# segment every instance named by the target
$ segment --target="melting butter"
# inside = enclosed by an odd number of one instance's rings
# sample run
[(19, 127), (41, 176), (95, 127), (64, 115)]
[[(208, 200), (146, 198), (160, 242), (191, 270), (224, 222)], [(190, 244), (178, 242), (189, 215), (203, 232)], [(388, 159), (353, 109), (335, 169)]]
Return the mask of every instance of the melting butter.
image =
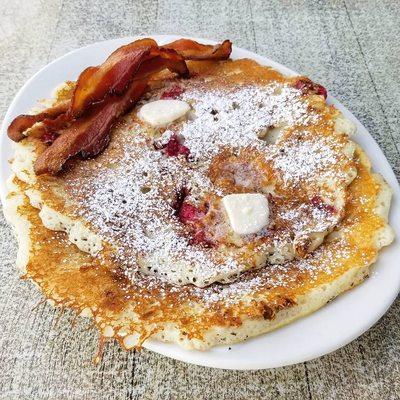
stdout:
[(138, 117), (143, 121), (155, 127), (164, 127), (176, 120), (181, 118), (185, 116), (190, 109), (190, 105), (184, 101), (178, 100), (166, 99), (164, 100), (159, 100), (150, 102), (146, 104), (141, 107), (138, 113)]
[(222, 199), (222, 203), (225, 209), (228, 219), (233, 231), (239, 235), (252, 234), (256, 233), (268, 224), (269, 218), (269, 211), (268, 200), (264, 195), (256, 193), (246, 193), (244, 194), (231, 194), (226, 196)]

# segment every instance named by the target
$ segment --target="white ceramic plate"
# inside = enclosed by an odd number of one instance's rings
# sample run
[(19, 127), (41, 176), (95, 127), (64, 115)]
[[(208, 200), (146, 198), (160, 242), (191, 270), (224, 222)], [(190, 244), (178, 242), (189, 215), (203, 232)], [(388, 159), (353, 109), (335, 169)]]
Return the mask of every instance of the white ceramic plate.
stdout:
[[(206, 352), (185, 350), (177, 345), (148, 340), (143, 346), (148, 349), (185, 362), (212, 367), (242, 370), (272, 368), (301, 362), (321, 356), (342, 347), (362, 334), (381, 318), (397, 296), (400, 289), (400, 245), (396, 242), (389, 247), (383, 250), (371, 276), (366, 282), (341, 296), (318, 311), (287, 326), (272, 332), (229, 347), (225, 346), (216, 347)], [(6, 128), (16, 115), (25, 113), (35, 105), (38, 99), (49, 97), (56, 86), (67, 80), (75, 80), (83, 69), (91, 65), (99, 64), (116, 48), (138, 38), (134, 37), (100, 42), (71, 52), (47, 65), (26, 82), (10, 105), (2, 125), (0, 177), (2, 202), (6, 195), (5, 181), (11, 172), (7, 161), (12, 155), (12, 146), (6, 135)], [(400, 188), (391, 167), (375, 141), (358, 120), (336, 100), (329, 96), (328, 102), (335, 105), (347, 117), (357, 124), (358, 130), (355, 139), (368, 154), (376, 171), (381, 173), (394, 191), (389, 223), (396, 229), (396, 236), (400, 238)], [(231, 58), (251, 58), (262, 64), (271, 66), (285, 74), (292, 76), (295, 72), (269, 59), (239, 48), (234, 48)], [(161, 44), (176, 40), (178, 36), (157, 35), (152, 37)], [(204, 43), (216, 43), (205, 39), (194, 39)]]

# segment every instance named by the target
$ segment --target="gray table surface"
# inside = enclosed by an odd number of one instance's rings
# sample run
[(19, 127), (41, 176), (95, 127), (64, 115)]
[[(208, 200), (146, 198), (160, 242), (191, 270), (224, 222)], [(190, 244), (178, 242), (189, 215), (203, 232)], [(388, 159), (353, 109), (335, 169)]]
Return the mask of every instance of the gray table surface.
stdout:
[[(0, 118), (4, 114), (11, 100), (26, 79), (47, 63), (69, 51), (94, 42), (123, 36), (153, 33), (171, 33), (219, 39), (229, 38), (237, 45), (269, 57), (322, 83), (362, 121), (381, 146), (399, 178), (400, 166), (400, 5), (399, 1), (347, 0), (318, 1), (294, 0), (246, 1), (122, 0), (115, 2), (104, 0), (91, 1), (45, 0), (0, 0)], [(145, 350), (127, 353), (113, 343), (107, 344), (102, 364), (96, 366), (90, 361), (97, 348), (97, 333), (83, 321), (78, 321), (71, 329), (72, 314), (66, 312), (57, 320), (59, 312), (44, 304), (37, 306), (42, 297), (34, 286), (20, 280), (14, 266), (16, 243), (2, 216), (0, 222), (1, 255), (0, 284), (0, 398), (5, 399), (380, 399), (400, 399), (400, 304), (399, 299), (378, 323), (358, 339), (338, 351), (315, 360), (293, 366), (254, 372), (241, 372), (217, 370), (185, 364)]]

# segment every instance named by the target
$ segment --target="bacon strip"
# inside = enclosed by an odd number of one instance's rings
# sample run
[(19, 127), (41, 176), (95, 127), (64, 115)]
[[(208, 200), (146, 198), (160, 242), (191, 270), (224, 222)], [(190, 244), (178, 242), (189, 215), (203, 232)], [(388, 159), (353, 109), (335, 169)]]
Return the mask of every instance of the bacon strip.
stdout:
[[(123, 93), (134, 75), (138, 72), (142, 63), (152, 59), (160, 59), (165, 60), (164, 68), (168, 68), (182, 76), (188, 75), (188, 69), (183, 58), (172, 50), (159, 48), (154, 40), (148, 39), (143, 39), (121, 47), (111, 54), (101, 66), (95, 67), (90, 67), (82, 72), (78, 79), (76, 87), (73, 96), (71, 107), (69, 112), (72, 116), (77, 117), (82, 114), (89, 105), (102, 100), (109, 94), (115, 93), (119, 94)], [(156, 61), (157, 66), (160, 64)]]
[(74, 92), (70, 110), (70, 114), (75, 117), (80, 115), (90, 104), (100, 101), (109, 93), (121, 93), (139, 66), (144, 57), (150, 53), (151, 47), (147, 46), (140, 47), (127, 45), (120, 48), (110, 55), (102, 65), (97, 67), (90, 67), (83, 71), (78, 78), (76, 88)]
[(20, 115), (15, 118), (11, 123), (8, 128), (7, 133), (9, 138), (14, 141), (17, 142), (21, 140), (26, 137), (23, 132), (32, 127), (35, 123), (42, 122), (47, 125), (51, 125), (51, 122), (58, 119), (62, 114), (66, 113), (70, 106), (70, 100), (66, 100), (54, 106), (47, 109), (40, 113), (33, 115)]
[(159, 49), (158, 55), (156, 52), (152, 52), (148, 60), (144, 61), (138, 69), (137, 74), (139, 77), (151, 75), (156, 73), (162, 70), (167, 69), (183, 77), (189, 77), (189, 71), (185, 61), (173, 51), (166, 49)]
[(108, 94), (115, 93), (122, 93), (142, 63), (153, 58), (165, 60), (165, 67), (182, 76), (188, 76), (189, 71), (184, 60), (204, 60), (208, 59), (219, 60), (230, 58), (232, 44), (229, 40), (225, 40), (222, 44), (214, 45), (204, 45), (188, 39), (181, 39), (163, 46), (159, 47), (155, 41), (151, 39), (142, 39), (121, 47), (112, 53), (102, 65), (95, 67), (90, 67), (83, 71), (78, 79), (70, 110), (71, 115), (75, 117), (80, 116), (90, 104), (100, 101)]
[(186, 60), (221, 60), (228, 59), (231, 53), (232, 49), (232, 43), (228, 40), (226, 40), (220, 44), (214, 45), (207, 45), (201, 44), (195, 41), (187, 39), (180, 39), (171, 43), (161, 46), (164, 48), (173, 49), (179, 54)]
[(105, 101), (97, 106), (86, 116), (79, 119), (69, 128), (61, 132), (60, 136), (38, 157), (34, 165), (35, 173), (39, 175), (45, 173), (55, 174), (60, 171), (64, 163), (71, 157), (83, 151), (86, 156), (94, 156), (103, 150), (108, 143), (109, 139), (109, 132), (111, 127), (118, 117), (128, 111), (144, 92), (147, 86), (147, 79), (133, 82), (126, 93), (122, 96), (114, 95), (110, 97)]
[(128, 111), (148, 87), (147, 85), (155, 73), (167, 69), (181, 76), (189, 76), (189, 71), (184, 59), (199, 60), (204, 60), (208, 59), (219, 60), (228, 58), (231, 52), (231, 42), (227, 40), (217, 46), (205, 45), (186, 39), (179, 40), (160, 47), (151, 39), (142, 39), (121, 47), (112, 53), (102, 65), (87, 68), (80, 74), (71, 100), (65, 101), (36, 115), (20, 115), (9, 125), (8, 134), (13, 141), (18, 141), (24, 138), (23, 132), (38, 122), (43, 122), (43, 127), (38, 134), (49, 133), (54, 141), (37, 159), (35, 165), (35, 173), (40, 174), (47, 173), (56, 174), (70, 157), (80, 154), (86, 157), (92, 157), (100, 153), (108, 144), (110, 137), (110, 130), (116, 119)]

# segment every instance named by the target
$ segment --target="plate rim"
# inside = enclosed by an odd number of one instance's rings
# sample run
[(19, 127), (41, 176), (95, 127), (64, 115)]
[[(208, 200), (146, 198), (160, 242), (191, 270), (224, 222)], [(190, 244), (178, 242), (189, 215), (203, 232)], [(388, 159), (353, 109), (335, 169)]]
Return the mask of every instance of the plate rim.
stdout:
[[(217, 346), (207, 351), (187, 350), (176, 344), (166, 343), (153, 340), (149, 340), (144, 343), (143, 347), (174, 359), (193, 364), (210, 367), (237, 370), (255, 370), (280, 367), (305, 362), (332, 352), (346, 345), (361, 335), (373, 326), (386, 312), (396, 298), (400, 290), (400, 271), (398, 271), (397, 282), (386, 295), (383, 303), (378, 311), (351, 334), (346, 335), (342, 332), (342, 337), (333, 344), (320, 345), (318, 350), (310, 351), (301, 353), (296, 356), (288, 356), (275, 360), (267, 358), (261, 361), (251, 362), (242, 359), (233, 361), (232, 357), (223, 357), (222, 349), (227, 350), (229, 346)], [(177, 35), (160, 35), (153, 34), (146, 36), (130, 36), (95, 42), (73, 50), (55, 59), (43, 67), (27, 80), (14, 97), (5, 114), (1, 127), (0, 154), (4, 155), (0, 167), (0, 196), (3, 207), (7, 191), (5, 184), (9, 168), (4, 167), (5, 162), (4, 156), (11, 158), (12, 154), (6, 151), (12, 148), (6, 134), (8, 124), (16, 113), (14, 112), (25, 93), (36, 80), (50, 71), (57, 64), (88, 50), (94, 52), (97, 48), (104, 52), (106, 47), (117, 47), (127, 42), (146, 37), (151, 37), (162, 43), (184, 37), (211, 44), (217, 43), (217, 41), (208, 39)], [(368, 157), (372, 160), (373, 171), (381, 174), (389, 184), (393, 192), (390, 214), (390, 224), (395, 231), (395, 236), (400, 237), (400, 218), (397, 224), (394, 214), (400, 214), (400, 187), (392, 168), (381, 149), (373, 137), (355, 116), (344, 106), (332, 96), (328, 95), (328, 103), (332, 104), (357, 124), (359, 134), (355, 141), (363, 139), (374, 152), (373, 156), (367, 151)], [(287, 75), (301, 75), (289, 68), (266, 57), (233, 45), (233, 58), (239, 53), (241, 58), (250, 58), (263, 65), (267, 65)], [(256, 340), (261, 341), (273, 332), (294, 329), (298, 322), (315, 317), (330, 305), (326, 305), (313, 313), (270, 333), (263, 334), (238, 344), (229, 345), (233, 352), (229, 351), (232, 355), (237, 347), (250, 347)], [(359, 293), (367, 282), (373, 281), (373, 277), (347, 293), (341, 294), (332, 304), (336, 303), (343, 298), (353, 297), (352, 293)], [(380, 272), (376, 266), (387, 252), (383, 248), (379, 253), (379, 258), (375, 263), (372, 275), (378, 276)], [(389, 247), (391, 252), (398, 251), (400, 257), (400, 247), (396, 240)]]

